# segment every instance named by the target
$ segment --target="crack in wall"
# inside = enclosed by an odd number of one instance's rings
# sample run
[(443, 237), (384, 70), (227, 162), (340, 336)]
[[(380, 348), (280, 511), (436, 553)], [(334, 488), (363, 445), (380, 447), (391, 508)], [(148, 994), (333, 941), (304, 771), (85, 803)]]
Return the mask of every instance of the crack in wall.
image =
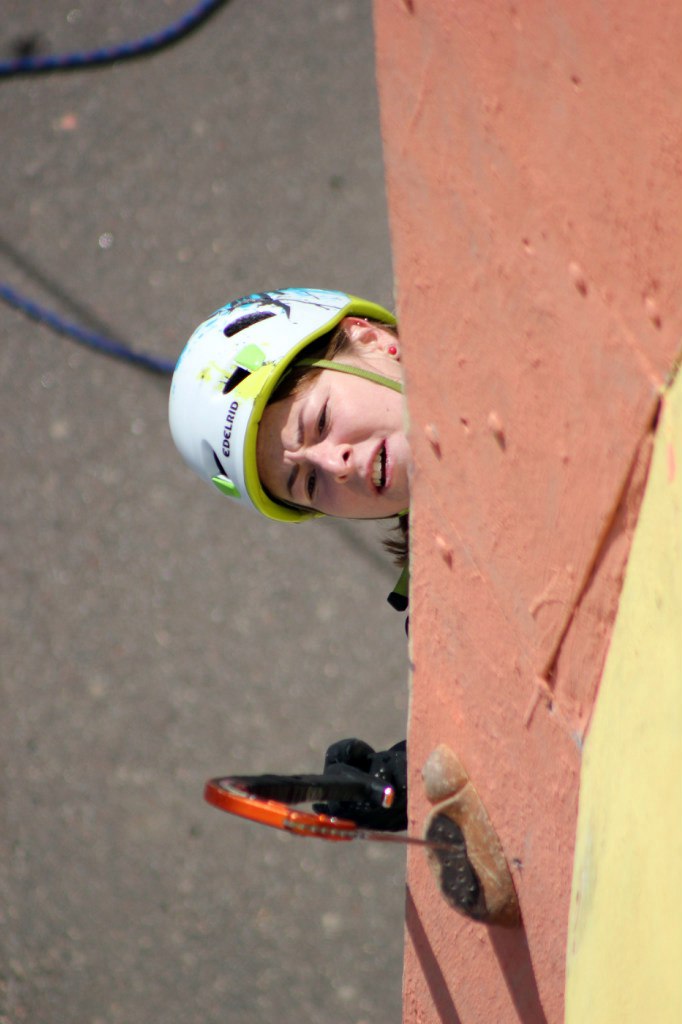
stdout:
[[(606, 523), (562, 631), (536, 680), (538, 691), (527, 715), (529, 721), (541, 696), (550, 704), (564, 704), (561, 716), (572, 735), (577, 735), (581, 742), (590, 717), (610, 639), (610, 629), (605, 630), (602, 638), (597, 637), (595, 644), (598, 649), (599, 661), (594, 660), (588, 666), (587, 678), (583, 677), (578, 694), (573, 694), (568, 684), (564, 693), (560, 685), (570, 673), (570, 659), (568, 670), (562, 672), (562, 658), (569, 642), (577, 631), (584, 629), (586, 635), (595, 628), (592, 618), (586, 614), (584, 627), (578, 620), (580, 613), (584, 611), (596, 587), (605, 582), (607, 572), (617, 577), (617, 597), (605, 615), (602, 607), (602, 623), (612, 624), (615, 619), (632, 543), (648, 479), (663, 395), (655, 396), (654, 407), (634, 452), (611, 514)], [(621, 556), (621, 563), (607, 564), (614, 545), (623, 539), (627, 535), (627, 549)]]

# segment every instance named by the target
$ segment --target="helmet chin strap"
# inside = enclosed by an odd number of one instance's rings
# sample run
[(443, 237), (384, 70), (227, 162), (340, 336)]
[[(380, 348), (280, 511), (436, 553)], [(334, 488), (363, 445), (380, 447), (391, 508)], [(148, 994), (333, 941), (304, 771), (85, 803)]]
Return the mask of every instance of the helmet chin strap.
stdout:
[[(320, 359), (309, 358), (297, 360), (296, 366), (306, 366), (337, 371), (360, 377), (389, 388), (399, 393), (403, 393), (402, 383), (375, 372), (335, 361)], [(409, 568), (405, 565), (395, 587), (387, 599), (390, 605), (398, 611), (404, 611), (408, 608), (409, 574)], [(409, 508), (397, 514), (400, 518), (409, 514)]]
[[(357, 367), (325, 359), (311, 359), (298, 360), (296, 366), (309, 366), (324, 369), (329, 369), (363, 378), (391, 389), (401, 394), (403, 393), (402, 383), (384, 375)], [(398, 513), (399, 517), (409, 515), (409, 508)]]
[[(362, 378), (381, 385), (402, 394), (403, 390), (402, 383), (382, 374), (347, 364), (325, 359), (303, 358), (296, 362), (295, 367), (312, 367), (320, 369), (328, 369)], [(405, 516), (409, 514), (409, 508), (398, 513), (398, 516)]]
[[(320, 369), (327, 369), (359, 377), (381, 385), (402, 394), (403, 390), (402, 383), (382, 374), (347, 364), (325, 359), (304, 358), (296, 361), (295, 367), (312, 367)], [(397, 513), (401, 517), (409, 514), (409, 508)]]
[(381, 385), (402, 394), (403, 390), (402, 383), (384, 375), (358, 367), (327, 359), (304, 358), (296, 361), (295, 367), (311, 367), (331, 370), (359, 377)]

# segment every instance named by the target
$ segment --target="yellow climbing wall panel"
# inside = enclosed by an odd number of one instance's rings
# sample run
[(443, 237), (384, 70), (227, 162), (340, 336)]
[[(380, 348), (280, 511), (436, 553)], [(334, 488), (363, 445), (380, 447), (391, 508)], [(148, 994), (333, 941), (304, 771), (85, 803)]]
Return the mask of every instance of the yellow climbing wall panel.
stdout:
[(567, 955), (566, 1024), (623, 1024), (648, 1020), (661, 1024), (682, 1022), (682, 379), (681, 374), (664, 398), (647, 488), (631, 552), (612, 640), (584, 752)]

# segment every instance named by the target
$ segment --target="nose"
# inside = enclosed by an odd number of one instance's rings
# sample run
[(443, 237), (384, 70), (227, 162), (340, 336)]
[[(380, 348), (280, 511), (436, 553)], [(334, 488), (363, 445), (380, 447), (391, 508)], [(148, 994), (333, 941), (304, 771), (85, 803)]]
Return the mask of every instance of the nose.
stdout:
[(338, 483), (345, 483), (349, 477), (352, 466), (352, 451), (350, 445), (334, 444), (327, 442), (323, 442), (309, 449), (308, 456), (311, 462), (319, 469), (328, 474)]
[(326, 440), (302, 450), (293, 455), (293, 461), (307, 462), (317, 469), (327, 474), (339, 483), (346, 483), (353, 469), (352, 449), (351, 445), (332, 443)]

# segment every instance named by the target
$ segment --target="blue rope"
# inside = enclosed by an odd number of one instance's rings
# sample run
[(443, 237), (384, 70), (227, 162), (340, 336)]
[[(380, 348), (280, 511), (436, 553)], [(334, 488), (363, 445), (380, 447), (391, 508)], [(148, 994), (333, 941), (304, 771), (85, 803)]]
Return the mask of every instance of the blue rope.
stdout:
[[(38, 57), (27, 56), (8, 61), (0, 61), (0, 77), (57, 71), (75, 70), (112, 63), (119, 60), (143, 56), (172, 44), (195, 29), (228, 0), (200, 0), (193, 9), (166, 28), (132, 42), (86, 52)], [(0, 298), (29, 317), (48, 326), (57, 332), (104, 353), (134, 363), (154, 372), (166, 375), (173, 374), (175, 363), (132, 350), (128, 347), (64, 319), (55, 313), (23, 296), (7, 284), (0, 282)]]
[(71, 322), (65, 320), (56, 314), (21, 295), (7, 284), (0, 281), (0, 298), (36, 321), (45, 324), (57, 332), (113, 357), (120, 358), (154, 372), (165, 375), (172, 375), (176, 363), (136, 351), (122, 344), (113, 341)]
[(192, 10), (167, 27), (157, 32), (133, 41), (106, 48), (99, 48), (92, 51), (59, 55), (34, 56), (24, 56), (13, 60), (0, 62), (0, 76), (6, 77), (27, 74), (75, 70), (106, 64), (125, 59), (139, 57), (173, 44), (183, 36), (194, 30), (203, 21), (216, 11), (227, 0), (201, 0)]

